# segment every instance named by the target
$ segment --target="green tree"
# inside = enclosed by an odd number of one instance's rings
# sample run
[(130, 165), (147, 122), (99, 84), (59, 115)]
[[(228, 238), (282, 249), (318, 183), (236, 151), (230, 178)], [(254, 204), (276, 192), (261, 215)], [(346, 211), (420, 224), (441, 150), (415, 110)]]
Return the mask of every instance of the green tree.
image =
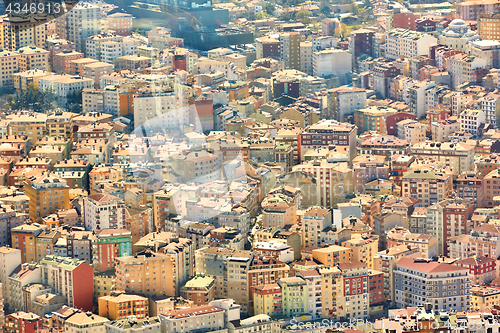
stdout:
[(325, 15), (329, 15), (331, 11), (330, 7), (327, 5), (323, 5), (322, 7), (321, 5), (320, 12)]
[(353, 15), (357, 15), (359, 11), (359, 9), (356, 4), (353, 3), (348, 6), (349, 13), (350, 11)]
[(275, 6), (274, 5), (270, 3), (266, 3), (264, 6), (264, 8), (265, 12), (269, 15), (273, 15), (275, 10)]
[(81, 89), (79, 90), (73, 90), (67, 94), (67, 106), (69, 111), (77, 113), (81, 111), (82, 109), (82, 91)]
[(263, 19), (269, 16), (266, 12), (259, 12), (255, 15), (255, 19), (258, 20)]

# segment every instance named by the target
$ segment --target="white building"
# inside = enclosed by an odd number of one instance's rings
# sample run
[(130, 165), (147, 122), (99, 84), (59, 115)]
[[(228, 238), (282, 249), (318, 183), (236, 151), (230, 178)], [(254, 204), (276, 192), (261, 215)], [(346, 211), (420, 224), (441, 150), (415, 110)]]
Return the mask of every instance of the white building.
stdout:
[(7, 247), (0, 247), (0, 283), (2, 284), (2, 288), (3, 296), (7, 302), (11, 299), (10, 292), (9, 277), (16, 268), (21, 265), (21, 252), (19, 249), (15, 249)]
[(60, 100), (65, 100), (68, 94), (73, 91), (77, 91), (82, 90), (86, 88), (92, 88), (94, 84), (94, 80), (87, 78), (83, 78), (79, 76), (73, 76), (65, 74), (60, 75), (54, 75), (46, 76), (40, 79), (39, 84), (39, 90), (44, 91), (48, 89), (52, 89), (56, 96), (58, 96)]
[(126, 210), (125, 202), (121, 199), (112, 195), (102, 194), (94, 194), (84, 198), (84, 208), (83, 206), (84, 223), (86, 230), (99, 230), (111, 228), (116, 229), (121, 229), (125, 228), (126, 214), (125, 210)]
[(484, 112), (485, 116), (485, 122), (494, 125), (492, 126), (497, 126), (497, 117), (500, 117), (500, 94), (490, 93), (480, 99), (479, 103), (480, 105), (480, 109)]
[(336, 48), (337, 46), (338, 39), (336, 37), (330, 36), (319, 36), (313, 38), (312, 41), (313, 48), (313, 52), (316, 52), (330, 48)]
[(72, 9), (69, 13), (65, 15), (67, 26), (67, 35), (68, 39), (75, 44), (77, 51), (85, 53), (86, 49), (85, 41), (87, 37), (97, 35), (100, 31), (101, 11), (100, 7), (94, 4), (83, 2), (85, 3), (79, 3), (75, 6)]
[(455, 88), (462, 84), (469, 82), (472, 82), (473, 76), (473, 71), (482, 68), (486, 68), (486, 61), (483, 59), (463, 53), (459, 53), (454, 55), (449, 58), (449, 62), (448, 71), (450, 73), (452, 82), (452, 88)]
[[(467, 268), (461, 268), (449, 263), (439, 262), (430, 260), (409, 258), (401, 258), (398, 262), (394, 270), (395, 282), (395, 300), (397, 308), (416, 307), (422, 306), (426, 303), (431, 303), (434, 310), (451, 309), (455, 311), (467, 311), (470, 306), (470, 280)], [(435, 286), (431, 291), (427, 286)]]
[(469, 28), (469, 25), (464, 21), (460, 19), (456, 19), (451, 21), (447, 28), (443, 30), (442, 34), (439, 37), (439, 44), (448, 46), (453, 49), (458, 50), (462, 52), (466, 52), (470, 49), (468, 43), (481, 40), (480, 36)]
[(427, 56), (429, 53), (429, 47), (438, 43), (438, 40), (434, 37), (425, 33), (408, 30), (407, 29), (395, 28), (386, 32), (385, 57), (389, 59), (398, 59), (402, 56), (409, 59), (420, 55)]
[(203, 305), (184, 309), (171, 310), (159, 315), (159, 317), (161, 324), (162, 332), (180, 333), (203, 329), (207, 331), (221, 333), (229, 331), (224, 328), (225, 324), (224, 318), (225, 310), (209, 305)]
[(486, 118), (485, 114), (482, 110), (470, 109), (465, 109), (460, 115), (460, 130), (468, 132), (474, 135), (478, 135), (478, 130), (481, 124), (484, 124)]
[(135, 126), (137, 127), (153, 119), (155, 121), (150, 125), (155, 126), (160, 126), (163, 128), (179, 128), (180, 125), (189, 124), (189, 108), (187, 96), (187, 91), (183, 89), (179, 89), (176, 91), (169, 91), (150, 94), (146, 93), (134, 95), (134, 118)]
[(352, 70), (352, 57), (348, 51), (337, 49), (326, 49), (324, 50), (313, 53), (313, 75), (324, 78), (328, 78), (335, 76), (339, 78), (340, 84), (346, 84), (348, 81), (348, 76)]

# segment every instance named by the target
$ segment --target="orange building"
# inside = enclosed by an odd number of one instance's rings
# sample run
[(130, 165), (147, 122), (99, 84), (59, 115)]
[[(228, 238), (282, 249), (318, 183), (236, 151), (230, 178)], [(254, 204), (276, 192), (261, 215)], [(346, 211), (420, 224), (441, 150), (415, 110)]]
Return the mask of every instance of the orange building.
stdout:
[(42, 233), (45, 230), (46, 226), (35, 223), (33, 224), (25, 224), (11, 229), (12, 247), (21, 251), (21, 258), (23, 263), (38, 262), (36, 255), (36, 237)]
[(328, 267), (333, 267), (339, 264), (347, 263), (351, 262), (352, 253), (351, 249), (346, 247), (335, 245), (330, 245), (332, 246), (316, 249), (312, 251), (313, 255), (313, 259), (317, 260)]
[(35, 222), (41, 222), (43, 217), (54, 213), (61, 209), (70, 209), (69, 194), (69, 188), (65, 180), (52, 174), (46, 172), (40, 176), (27, 179), (24, 183), (25, 194), (30, 198), (29, 210), (30, 214), (30, 219)]
[(118, 168), (110, 167), (97, 167), (93, 169), (89, 174), (90, 190), (95, 190), (97, 183), (102, 182), (109, 182), (114, 183), (123, 177), (123, 170)]
[(184, 238), (178, 238), (177, 242), (173, 242), (161, 248), (156, 252), (146, 250), (139, 252), (132, 256), (122, 257), (116, 258), (116, 289), (148, 296), (173, 295), (178, 296), (182, 285), (187, 282), (190, 276), (193, 276), (194, 260), (192, 241)]
[(130, 230), (132, 235), (132, 244), (135, 244), (137, 242), (143, 237), (148, 234), (152, 231), (153, 219), (153, 209), (145, 207), (144, 208), (140, 207), (141, 208), (126, 208), (126, 229)]
[(106, 317), (111, 320), (116, 320), (126, 318), (130, 316), (134, 316), (138, 319), (144, 319), (149, 315), (148, 298), (137, 295), (132, 295), (122, 294), (115, 296), (113, 294), (108, 296), (103, 296), (98, 298), (98, 310), (99, 316)]

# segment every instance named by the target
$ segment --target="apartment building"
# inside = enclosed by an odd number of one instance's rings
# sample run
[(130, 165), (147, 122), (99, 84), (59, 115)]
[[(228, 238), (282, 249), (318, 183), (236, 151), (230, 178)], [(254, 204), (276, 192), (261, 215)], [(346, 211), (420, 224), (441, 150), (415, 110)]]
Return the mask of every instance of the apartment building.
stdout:
[(324, 147), (331, 145), (345, 146), (349, 147), (349, 159), (352, 160), (356, 155), (356, 145), (357, 127), (354, 125), (346, 123), (340, 123), (334, 120), (322, 120), (307, 127), (298, 137), (298, 154), (300, 161), (304, 161), (304, 156), (309, 150)]
[(21, 56), (18, 52), (12, 51), (4, 50), (0, 52), (0, 87), (10, 87), (14, 85), (14, 78), (13, 74), (17, 73), (19, 70), (19, 64)]
[(68, 40), (74, 43), (77, 51), (82, 52), (86, 54), (86, 38), (96, 35), (100, 32), (100, 24), (101, 16), (100, 7), (94, 4), (88, 3), (79, 3), (73, 7), (69, 14), (64, 16), (64, 21), (65, 34)]
[(18, 52), (20, 56), (19, 63), (19, 71), (23, 72), (29, 70), (37, 70), (35, 69), (44, 70), (48, 70), (49, 66), (48, 59), (49, 61), (49, 56), (50, 52), (38, 47), (32, 46), (28, 46), (17, 49), (17, 54)]
[(383, 272), (384, 276), (384, 295), (386, 300), (392, 304), (395, 304), (395, 287), (394, 270), (398, 261), (403, 257), (418, 258), (421, 256), (421, 252), (418, 248), (413, 248), (407, 245), (398, 245), (376, 253), (373, 256), (373, 267), (375, 270)]
[(420, 200), (421, 204), (426, 207), (447, 198), (451, 194), (452, 188), (452, 177), (449, 175), (431, 170), (425, 169), (423, 170), (415, 170), (409, 171), (403, 175), (402, 184), (402, 195), (408, 197)]
[(454, 176), (457, 176), (464, 172), (472, 171), (474, 163), (474, 147), (461, 142), (455, 143), (443, 142), (445, 143), (438, 143), (426, 141), (414, 145), (411, 149), (412, 154), (417, 158), (431, 158), (438, 162), (442, 162), (453, 171)]
[(386, 32), (385, 36), (386, 40), (385, 53), (385, 57), (389, 59), (398, 59), (402, 56), (409, 59), (414, 57), (423, 55), (426, 56), (429, 54), (429, 46), (437, 44), (437, 39), (434, 37), (425, 33), (398, 28), (394, 28)]
[(452, 199), (445, 199), (437, 203), (427, 207), (427, 221), (428, 229), (427, 233), (436, 235), (437, 239), (437, 255), (448, 255), (448, 248), (447, 246), (448, 240), (456, 236), (466, 234), (470, 231), (471, 226), (469, 220), (474, 210), (474, 203), (460, 198), (456, 198)]
[(54, 175), (55, 174), (43, 173), (41, 176), (29, 178), (24, 183), (25, 194), (30, 198), (30, 205), (29, 207), (30, 217), (32, 221), (41, 222), (42, 218), (55, 212), (60, 209), (70, 209), (69, 198), (69, 188), (65, 180)]
[(460, 112), (460, 130), (465, 131), (475, 136), (477, 135), (480, 127), (485, 124), (486, 118), (486, 114), (482, 110), (474, 109), (468, 109)]
[(465, 259), (469, 257), (469, 253), (473, 253), (479, 256), (486, 256), (494, 259), (497, 254), (500, 254), (500, 230), (494, 225), (485, 223), (472, 229), (469, 234), (466, 234), (453, 237), (449, 239), (447, 245), (449, 256), (454, 258)]
[(331, 48), (316, 52), (313, 52), (313, 75), (317, 77), (330, 78), (334, 76), (338, 78), (341, 85), (347, 84), (349, 80), (348, 76), (352, 70), (352, 57), (350, 53), (344, 50), (336, 49)]
[(181, 286), (193, 275), (194, 260), (191, 240), (180, 238), (178, 242), (172, 242), (155, 252), (148, 250), (141, 251), (132, 256), (116, 258), (116, 288), (127, 292), (138, 293), (150, 296), (169, 295), (179, 295)]
[(324, 208), (319, 206), (311, 206), (304, 211), (302, 218), (301, 230), (301, 234), (303, 239), (302, 242), (304, 247), (313, 246), (318, 246), (318, 247), (322, 245), (321, 232), (327, 228), (332, 226), (335, 221), (340, 222), (341, 215), (340, 211), (331, 209)]
[(66, 298), (66, 303), (70, 306), (88, 311), (92, 311), (93, 307), (93, 293), (94, 289), (93, 282), (93, 267), (86, 263), (80, 259), (74, 259), (50, 255), (45, 257), (40, 263), (41, 275), (43, 284), (51, 286), (54, 293), (60, 294)]
[(148, 298), (137, 295), (130, 295), (123, 293), (116, 295), (112, 295), (100, 297), (98, 299), (98, 310), (99, 316), (105, 317), (112, 320), (124, 319), (134, 315), (138, 319), (143, 319), (149, 317), (149, 313)]
[(130, 36), (132, 28), (132, 22), (133, 18), (131, 14), (123, 13), (114, 13), (110, 15), (107, 15), (106, 20), (107, 20), (108, 28), (113, 31), (118, 35), (123, 36)]
[(203, 329), (211, 332), (220, 333), (226, 332), (225, 325), (225, 310), (211, 305), (204, 305), (200, 306), (197, 306), (185, 309), (180, 309), (170, 310), (158, 316), (161, 323), (161, 330), (166, 332), (179, 333), (190, 331)]
[(285, 32), (280, 34), (279, 39), (280, 44), (281, 59), (284, 63), (286, 69), (293, 69), (300, 70), (300, 49), (301, 35), (297, 32)]
[(97, 230), (115, 228), (124, 229), (126, 221), (125, 202), (120, 198), (107, 194), (94, 194), (84, 198), (83, 207), (83, 217), (85, 226), (89, 230)]
[(470, 307), (470, 286), (471, 286), (468, 269), (459, 267), (449, 263), (435, 261), (422, 259), (406, 258), (401, 258), (398, 262), (394, 271), (395, 279), (395, 294), (396, 306), (399, 308), (404, 308), (412, 306), (422, 306), (424, 302), (430, 302), (434, 310), (445, 309), (452, 309), (456, 311), (467, 311)]
[(14, 51), (24, 47), (29, 47), (33, 46), (39, 48), (43, 48), (47, 37), (47, 28), (45, 24), (39, 24), (36, 19), (29, 16), (22, 17), (20, 16), (7, 16), (2, 19), (3, 44), (2, 47), (7, 50)]

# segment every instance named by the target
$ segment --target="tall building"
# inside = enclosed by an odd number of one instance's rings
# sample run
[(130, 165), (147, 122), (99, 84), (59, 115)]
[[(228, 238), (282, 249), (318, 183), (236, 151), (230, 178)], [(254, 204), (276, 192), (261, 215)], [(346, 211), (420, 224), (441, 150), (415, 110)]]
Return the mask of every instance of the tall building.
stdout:
[(42, 284), (51, 286), (53, 293), (60, 294), (66, 298), (66, 302), (69, 306), (81, 309), (85, 311), (92, 311), (93, 307), (93, 293), (94, 289), (93, 282), (93, 267), (79, 259), (72, 259), (64, 257), (59, 257), (50, 255), (40, 262), (42, 280)]
[(19, 53), (12, 51), (4, 50), (0, 52), (0, 87), (9, 87), (14, 85), (14, 78), (13, 74), (18, 73), (19, 69), (19, 63), (21, 57)]
[(478, 22), (478, 28), (481, 39), (486, 40), (500, 40), (500, 14), (496, 13), (491, 14), (482, 14)]
[(293, 69), (300, 70), (300, 49), (301, 35), (297, 32), (285, 32), (280, 34), (280, 41), (281, 59), (284, 63), (286, 69)]
[(96, 230), (97, 242), (96, 240), (97, 251), (95, 251), (95, 247), (93, 246), (94, 267), (96, 267), (98, 271), (103, 272), (114, 268), (115, 264), (115, 258), (129, 256), (132, 254), (132, 238), (130, 230), (120, 229), (104, 229), (102, 230)]
[(428, 55), (430, 46), (437, 44), (437, 39), (430, 35), (423, 33), (399, 28), (395, 28), (386, 32), (386, 36), (385, 57), (389, 59), (398, 59), (402, 56), (409, 59), (422, 55)]
[(23, 263), (32, 263), (37, 262), (36, 249), (36, 237), (42, 233), (47, 227), (47, 226), (36, 223), (32, 224), (25, 224), (11, 229), (12, 247), (21, 251), (21, 257)]
[(41, 222), (43, 217), (54, 213), (61, 209), (70, 209), (69, 196), (69, 188), (65, 180), (52, 174), (46, 173), (40, 176), (27, 179), (24, 183), (25, 194), (30, 198), (30, 203), (29, 208), (31, 221)]
[(94, 4), (83, 2), (85, 3), (79, 3), (73, 7), (71, 11), (65, 15), (64, 14), (65, 22), (66, 39), (74, 43), (77, 51), (85, 53), (86, 49), (85, 39), (88, 37), (96, 35), (100, 32), (100, 26), (101, 14), (100, 7)]
[(114, 228), (124, 229), (126, 221), (126, 209), (125, 202), (120, 198), (107, 194), (95, 194), (85, 197), (84, 198), (83, 213), (84, 223), (87, 230), (116, 229)]
[(448, 249), (447, 244), (450, 239), (456, 236), (469, 233), (471, 226), (469, 220), (474, 211), (474, 203), (470, 201), (459, 198), (453, 199), (445, 199), (427, 208), (427, 223), (428, 229), (427, 233), (436, 235), (437, 239), (437, 255), (448, 255)]
[[(451, 309), (457, 311), (467, 311), (470, 306), (470, 289), (471, 283), (469, 277), (468, 269), (459, 267), (449, 263), (435, 261), (423, 259), (401, 258), (398, 262), (394, 271), (395, 279), (395, 299), (397, 308), (420, 307), (425, 303), (431, 303), (434, 310), (447, 309)], [(429, 290), (429, 286), (433, 286), (433, 290)]]
[(192, 247), (192, 240), (181, 238), (161, 248), (156, 252), (145, 250), (137, 253), (132, 256), (116, 258), (116, 285), (118, 290), (152, 296), (167, 295), (178, 296), (180, 292), (180, 287), (193, 275), (194, 263), (194, 255)]
[(46, 24), (40, 24), (34, 17), (18, 17), (14, 15), (3, 17), (2, 23), (3, 35), (3, 48), (10, 51), (15, 51), (22, 47), (31, 46), (35, 46), (39, 48), (43, 48), (47, 37), (47, 28)]
[(8, 304), (10, 298), (9, 277), (14, 270), (22, 263), (21, 250), (7, 247), (0, 247), (0, 267), (3, 267), (0, 270), (0, 282), (2, 285), (2, 294), (5, 300), (4, 305)]

